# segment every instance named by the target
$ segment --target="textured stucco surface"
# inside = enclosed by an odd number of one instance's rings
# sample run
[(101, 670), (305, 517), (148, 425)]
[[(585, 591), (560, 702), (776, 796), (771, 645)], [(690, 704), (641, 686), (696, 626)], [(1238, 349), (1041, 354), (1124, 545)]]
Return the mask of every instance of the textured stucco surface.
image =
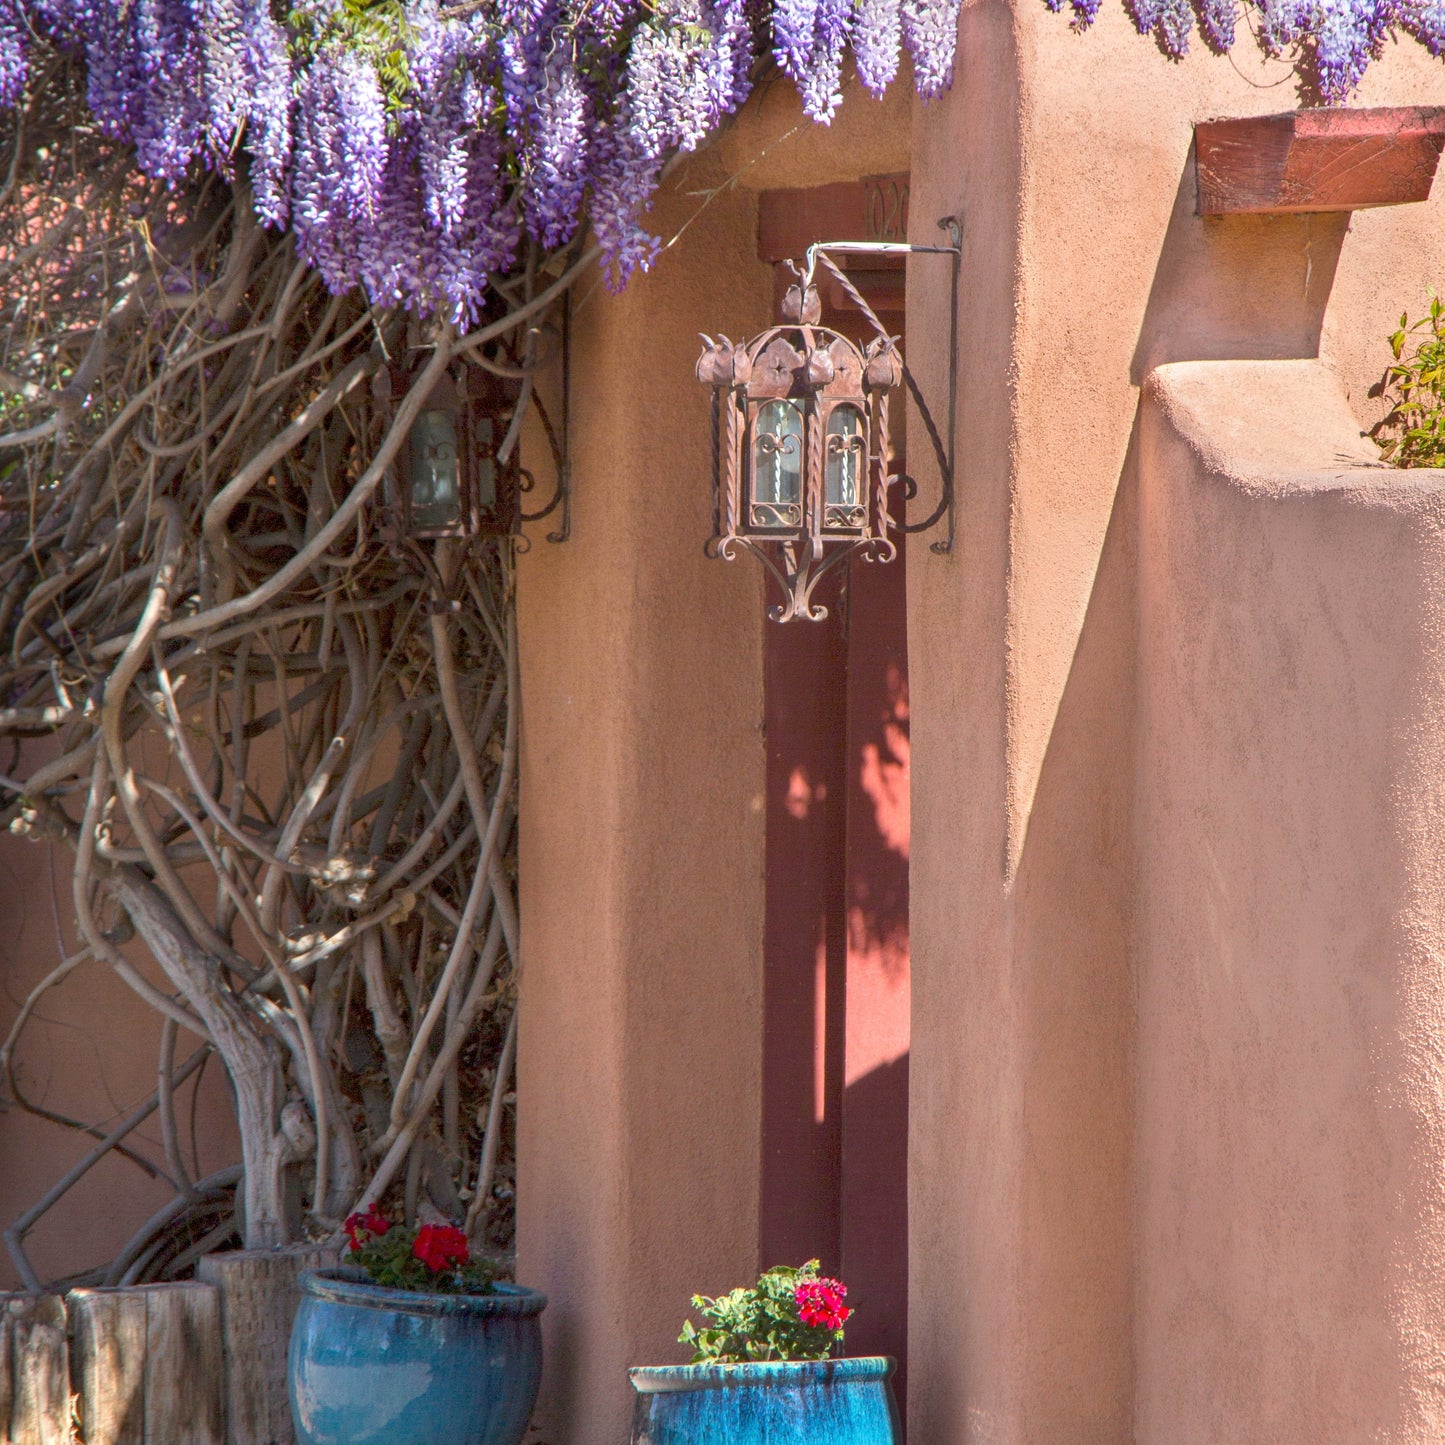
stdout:
[[(1141, 417), (1138, 823), (1138, 1439), (1190, 1442), (1343, 1440), (1438, 1441), (1445, 1432), (1445, 1115), (1445, 876), (1439, 859), (1445, 717), (1445, 472), (1400, 473), (1378, 465), (1333, 377), (1317, 362), (1211, 362), (1165, 365), (1151, 376)], [(1260, 430), (1238, 404), (1244, 395), (1272, 423)]]
[[(1202, 52), (1174, 65), (1137, 37), (1115, 6), (1084, 36), (1031, 0), (980, 0), (964, 9), (953, 92), (914, 114), (912, 238), (931, 239), (935, 217), (959, 211), (966, 231), (959, 374), (960, 545), (947, 560), (919, 550), (909, 575), (913, 745), (911, 1170), (911, 1431), (918, 1442), (1090, 1442), (1362, 1438), (1321, 1432), (1297, 1394), (1262, 1427), (1212, 1413), (1213, 1436), (1195, 1425), (1181, 1380), (1198, 1368), (1187, 1320), (1173, 1319), (1167, 1347), (1136, 1322), (1151, 1269), (1179, 1240), (1146, 1232), (1162, 1138), (1187, 1121), (1142, 1114), (1148, 1080), (1135, 1036), (1136, 992), (1152, 966), (1135, 917), (1145, 887), (1135, 865), (1157, 844), (1134, 839), (1138, 603), (1139, 387), (1154, 366), (1175, 361), (1315, 358), (1335, 378), (1315, 427), (1358, 436), (1338, 410), (1366, 419), (1388, 332), (1404, 307), (1420, 311), (1445, 262), (1445, 187), (1428, 204), (1355, 216), (1201, 219), (1194, 215), (1191, 127), (1200, 118), (1286, 109), (1295, 101), (1282, 66), (1224, 63)], [(944, 282), (915, 261), (909, 277), (909, 356), (933, 396), (944, 389)], [(1437, 62), (1398, 46), (1369, 78), (1361, 103), (1438, 102), (1444, 86)], [(1298, 1342), (1266, 1334), (1250, 1340), (1251, 1356), (1276, 1387), (1300, 1364)], [(1253, 439), (1268, 438), (1276, 419), (1238, 376), (1231, 414)], [(1266, 712), (1283, 681), (1260, 671), (1218, 685), (1246, 687)], [(1368, 1235), (1376, 1201), (1359, 1191), (1337, 1221)], [(1445, 1336), (1437, 1319), (1407, 1346), (1428, 1356)], [(1334, 624), (1323, 598), (1300, 625), (1328, 631)], [(1388, 971), (1398, 957), (1381, 935), (1370, 967)], [(1404, 626), (1390, 645), (1408, 657), (1420, 634)], [(1191, 1384), (1238, 1401), (1222, 1377)], [(1208, 1276), (1235, 1266), (1204, 1254), (1196, 1261)], [(1302, 1282), (1275, 1276), (1270, 1287), (1283, 1295)], [(1158, 1109), (1193, 1107), (1185, 1089)], [(1175, 482), (1161, 472), (1147, 484), (1167, 494)], [(1325, 730), (1345, 722), (1322, 703)]]
[(519, 1064), (519, 1277), (549, 1292), (541, 1430), (552, 1443), (612, 1445), (626, 1437), (631, 1401), (627, 1365), (681, 1360), (676, 1335), (693, 1291), (720, 1292), (757, 1274), (761, 1104), (764, 779), (762, 660), (764, 601), (761, 568), (747, 559), (731, 565), (704, 559), (701, 545), (710, 532), (708, 397), (692, 377), (700, 331), (746, 335), (772, 322), (773, 275), (757, 258), (757, 189), (906, 168), (909, 106), (852, 97), (831, 131), (808, 124), (787, 84), (770, 87), (719, 143), (678, 168), (650, 218), (657, 235), (680, 238), (620, 297), (593, 290), (576, 312), (572, 446), (575, 498), (572, 541), (554, 548), (540, 537), (521, 561), (519, 592), (524, 707), (520, 838), (524, 968)]
[[(109, 1125), (154, 1091), (161, 1030), (160, 1017), (108, 968), (89, 961), (43, 997), (12, 1059), (20, 1088), (33, 1103), (90, 1124)], [(0, 1039), (7, 1035), (24, 999), (78, 943), (70, 897), (69, 851), (0, 833)], [(48, 1213), (24, 1242), (29, 1257), (42, 1280), (64, 1276), (111, 1259), (157, 1209), (174, 1197), (173, 1189), (112, 1152)], [(95, 1140), (8, 1105), (0, 1109), (0, 1227), (8, 1227), (91, 1149)], [(177, 1094), (178, 1118), (188, 1164), (195, 1138), (200, 1177), (236, 1162), (241, 1152), (225, 1072), (213, 1061), (203, 1072), (198, 1096), (189, 1082)], [(159, 1125), (154, 1115), (135, 1133), (144, 1153), (163, 1160)], [(159, 985), (165, 978), (137, 946), (128, 951), (134, 965)], [(19, 1286), (7, 1251), (0, 1251), (0, 1291)], [(177, 1059), (185, 1059), (200, 1041), (183, 1031), (177, 1045)]]

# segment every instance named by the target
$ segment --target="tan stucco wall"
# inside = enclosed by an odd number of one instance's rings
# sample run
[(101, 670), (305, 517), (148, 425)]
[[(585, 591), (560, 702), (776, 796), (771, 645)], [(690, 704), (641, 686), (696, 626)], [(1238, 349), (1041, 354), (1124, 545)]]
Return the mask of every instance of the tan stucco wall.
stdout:
[[(42, 998), (13, 1056), (19, 1088), (35, 1104), (106, 1129), (155, 1090), (161, 1026), (159, 1016), (106, 967), (88, 960)], [(25, 998), (78, 943), (70, 894), (69, 852), (0, 833), (0, 1039), (7, 1035)], [(174, 1198), (174, 1190), (112, 1152), (38, 1223), (24, 1244), (39, 1277), (45, 1282), (110, 1260), (156, 1210)], [(94, 1139), (26, 1113), (8, 1102), (0, 1113), (0, 1227), (8, 1228), (46, 1193), (94, 1144)], [(203, 1073), (198, 1099), (187, 1082), (177, 1094), (178, 1119), (187, 1168), (192, 1168), (191, 1140), (196, 1141), (200, 1177), (238, 1161), (240, 1148), (224, 1069), (213, 1059)], [(141, 1154), (163, 1161), (159, 1124), (154, 1115), (135, 1132)], [(20, 1283), (8, 1252), (0, 1251), (0, 1291)], [(177, 1060), (185, 1060), (199, 1041), (182, 1031), (177, 1044)], [(134, 949), (131, 961), (158, 984), (163, 976)], [(192, 1099), (198, 1100), (193, 1136)]]
[[(1405, 306), (1417, 311), (1445, 268), (1445, 186), (1429, 205), (1334, 218), (1198, 219), (1188, 155), (1195, 120), (1289, 108), (1291, 87), (1262, 88), (1285, 71), (1196, 55), (1180, 66), (1167, 61), (1111, 6), (1082, 38), (1032, 0), (982, 0), (964, 10), (957, 81), (948, 97), (915, 113), (912, 239), (931, 239), (934, 218), (958, 210), (966, 227), (960, 373), (960, 546), (949, 560), (918, 553), (909, 575), (913, 740), (913, 937), (911, 1427), (915, 1441), (1321, 1440), (1315, 1419), (1284, 1407), (1265, 1430), (1246, 1417), (1190, 1435), (1181, 1378), (1197, 1367), (1189, 1321), (1174, 1321), (1167, 1346), (1136, 1303), (1178, 1239), (1141, 1230), (1172, 1117), (1141, 1125), (1135, 1107), (1153, 1085), (1135, 1054), (1135, 977), (1153, 964), (1135, 930), (1134, 719), (1139, 382), (1161, 361), (1323, 355), (1363, 415), (1384, 357), (1383, 338)], [(916, 261), (910, 273), (909, 356), (936, 396), (944, 383), (943, 283)], [(1400, 46), (1371, 75), (1362, 103), (1439, 101), (1445, 86), (1438, 63)], [(1298, 1342), (1257, 1336), (1238, 1348), (1269, 1358), (1277, 1385)], [(1236, 386), (1234, 415), (1267, 434), (1271, 415)], [(1372, 1203), (1361, 1195), (1348, 1213), (1349, 1229), (1370, 1232)], [(1371, 966), (1388, 971), (1399, 957), (1381, 937)], [(1258, 691), (1281, 684), (1260, 669), (1238, 683)], [(1407, 657), (1420, 635), (1403, 627), (1392, 644)], [(1427, 1327), (1432, 1350), (1445, 1338), (1445, 1319)], [(1382, 1375), (1361, 1386), (1366, 1395), (1393, 1387)], [(1147, 482), (1168, 494), (1174, 481), (1162, 471)], [(1323, 605), (1307, 625), (1332, 625)], [(1304, 1285), (1275, 1277), (1276, 1293)]]
[(790, 85), (778, 84), (753, 101), (723, 141), (677, 169), (650, 219), (656, 235), (680, 238), (621, 296), (586, 293), (575, 316), (572, 541), (554, 548), (536, 536), (518, 574), (524, 707), (520, 837), (524, 967), (519, 1062), (519, 1278), (549, 1292), (541, 1430), (546, 1440), (613, 1445), (625, 1438), (631, 1404), (627, 1365), (683, 1358), (675, 1339), (693, 1291), (722, 1291), (757, 1274), (761, 1100), (764, 777), (762, 671), (764, 597), (760, 567), (705, 560), (701, 547), (710, 531), (708, 396), (692, 378), (700, 331), (745, 335), (771, 323), (772, 272), (757, 260), (757, 189), (906, 168), (909, 105), (852, 98), (831, 130), (804, 121)]
[[(1445, 1391), (1437, 1368), (1445, 1333), (1445, 971), (1445, 877), (1439, 857), (1445, 730), (1445, 473), (1381, 469), (1331, 375), (1317, 361), (1167, 365), (1152, 375), (1141, 421), (1138, 845), (1138, 1439), (1437, 1442), (1445, 1432)], [(1239, 397), (1253, 397), (1272, 423), (1263, 433), (1242, 414)]]

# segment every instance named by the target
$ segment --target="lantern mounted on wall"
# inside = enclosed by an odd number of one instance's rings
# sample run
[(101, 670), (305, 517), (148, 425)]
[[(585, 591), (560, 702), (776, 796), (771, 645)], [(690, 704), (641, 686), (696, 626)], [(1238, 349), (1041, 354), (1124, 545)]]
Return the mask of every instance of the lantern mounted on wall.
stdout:
[[(515, 443), (505, 458), (498, 456), (520, 399), (521, 384), (513, 379), (495, 376), (459, 359), (439, 377), (403, 440), (388, 479), (387, 502), (392, 531), (413, 540), (510, 535), (520, 522), (521, 479)], [(421, 366), (395, 366), (379, 374), (375, 391), (385, 413), (393, 396), (406, 394)]]
[[(394, 539), (417, 542), (447, 538), (517, 537), (522, 546), (521, 523), (542, 520), (560, 508), (560, 526), (546, 534), (549, 542), (563, 542), (570, 536), (570, 470), (567, 446), (570, 399), (570, 304), (564, 306), (561, 333), (561, 413), (556, 427), (523, 368), (480, 365), (459, 356), (436, 381), (402, 441), (386, 479), (384, 510), (386, 529)], [(534, 488), (532, 475), (519, 461), (520, 410), (535, 408), (555, 466), (556, 488), (547, 504), (531, 512), (523, 510), (524, 497)], [(372, 380), (377, 415), (388, 425), (395, 411), (395, 398), (407, 395), (427, 360), (415, 353), (410, 361), (382, 368)]]
[[(958, 278), (961, 250), (957, 220), (945, 219), (951, 245), (932, 247), (893, 243), (835, 242), (814, 244), (784, 297), (782, 323), (741, 344), (705, 336), (697, 378), (713, 388), (714, 530), (708, 553), (732, 561), (744, 549), (759, 557), (782, 588), (784, 601), (769, 611), (775, 621), (822, 620), (828, 611), (812, 599), (819, 582), (852, 554), (887, 563), (898, 553), (890, 532), (925, 531), (947, 516), (948, 534), (934, 550), (951, 551), (953, 536), (953, 424)], [(953, 263), (948, 445), (945, 449), (895, 343), (828, 252), (949, 255)], [(917, 490), (911, 478), (890, 472), (889, 415), (891, 393), (906, 379), (938, 456), (942, 485), (941, 501), (926, 521), (902, 525), (889, 514), (890, 489), (900, 485), (907, 500)], [(874, 326), (875, 338), (862, 346), (820, 324), (821, 304), (812, 278), (820, 261)]]

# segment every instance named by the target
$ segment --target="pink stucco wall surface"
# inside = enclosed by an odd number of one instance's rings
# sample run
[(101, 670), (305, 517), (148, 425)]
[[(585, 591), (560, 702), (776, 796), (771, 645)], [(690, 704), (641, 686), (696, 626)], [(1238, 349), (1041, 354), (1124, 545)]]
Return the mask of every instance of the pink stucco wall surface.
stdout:
[[(1174, 996), (1142, 915), (1149, 889), (1203, 887), (1190, 856), (1136, 831), (1142, 770), (1135, 684), (1145, 676), (1139, 575), (1141, 490), (1183, 508), (1186, 474), (1139, 440), (1141, 384), (1163, 362), (1319, 359), (1317, 433), (1357, 437), (1400, 310), (1421, 310), (1445, 269), (1445, 187), (1426, 205), (1340, 217), (1198, 218), (1194, 213), (1191, 128), (1201, 118), (1285, 110), (1294, 100), (1284, 67), (1196, 55), (1167, 62), (1110, 6), (1085, 36), (1031, 0), (981, 0), (964, 8), (954, 89), (914, 114), (913, 239), (932, 239), (935, 217), (961, 213), (965, 232), (959, 407), (961, 533), (955, 555), (909, 565), (913, 774), (910, 1431), (924, 1442), (1415, 1439), (1382, 1402), (1405, 1388), (1435, 1390), (1423, 1371), (1445, 1342), (1445, 1323), (1424, 1301), (1386, 1303), (1405, 1275), (1433, 1271), (1431, 1235), (1402, 1227), (1356, 1158), (1347, 1177), (1307, 1180), (1336, 1203), (1315, 1202), (1314, 1249), (1379, 1258), (1406, 1239), (1391, 1279), (1313, 1336), (1265, 1329), (1264, 1299), (1309, 1317), (1318, 1263), (1302, 1274), (1299, 1247), (1238, 1253), (1228, 1205), (1265, 1211), (1266, 1184), (1243, 1163), (1264, 1164), (1272, 1132), (1327, 1127), (1324, 1103), (1248, 1116), (1248, 1100), (1197, 1095), (1182, 1074), (1161, 1095), (1160, 1059), (1210, 1053), (1204, 1017)], [(1273, 800), (1217, 758), (1213, 783), (1237, 803), (1215, 846), (1238, 876), (1270, 833)], [(934, 396), (945, 386), (942, 286), (917, 262), (909, 274), (909, 357)], [(1361, 104), (1438, 102), (1445, 88), (1437, 62), (1397, 46), (1368, 81)], [(1352, 651), (1339, 648), (1317, 709), (1322, 756), (1381, 758), (1384, 736), (1359, 729), (1332, 699), (1348, 682)], [(1244, 1151), (1228, 1192), (1206, 1179), (1196, 1213), (1177, 1203), (1195, 1182), (1170, 1142), (1202, 1129), (1201, 1111), (1213, 1119), (1215, 1152)], [(1285, 421), (1240, 370), (1220, 407), (1262, 447)], [(1266, 717), (1282, 713), (1289, 679), (1262, 666), (1214, 680)], [(1329, 849), (1351, 830), (1343, 798), (1299, 788), (1291, 797)], [(1329, 556), (1291, 564), (1323, 575), (1297, 626), (1323, 648), (1340, 611), (1327, 584)], [(1424, 1176), (1435, 1162), (1424, 1102), (1418, 1122), (1391, 1135), (1392, 1167)], [(1332, 1096), (1342, 1135), (1371, 1136), (1372, 1108), (1343, 1085), (1366, 1065), (1341, 1058)], [(1354, 982), (1419, 968), (1385, 931), (1364, 939)], [(1269, 973), (1242, 903), (1225, 936), (1249, 974)], [(1352, 1347), (1362, 1359), (1334, 1385), (1329, 1405), (1310, 1403), (1308, 1379)], [(1395, 691), (1396, 733), (1428, 727), (1432, 693)], [(1179, 1216), (1199, 1225), (1187, 1265), (1202, 1292), (1179, 1307)], [(1402, 614), (1384, 645), (1405, 668), (1424, 634)], [(1324, 1408), (1378, 1423), (1378, 1438), (1321, 1428)], [(1309, 1037), (1331, 1004), (1299, 995), (1295, 1023)], [(1197, 1346), (1250, 1319), (1254, 1329), (1206, 1360)], [(1371, 1042), (1403, 1065), (1413, 1046), (1402, 1015), (1400, 1034)], [(1201, 569), (1216, 543), (1203, 525), (1189, 532)], [(1236, 580), (1218, 568), (1208, 574), (1225, 607)], [(1279, 996), (1274, 1029), (1288, 1037), (1291, 1013)], [(1256, 1280), (1237, 1300), (1229, 1292), (1242, 1273)], [(1230, 1375), (1247, 1361), (1258, 1387)], [(1341, 597), (1368, 585), (1357, 569)], [(1296, 948), (1324, 935), (1312, 921)], [(1309, 548), (1303, 530), (1279, 544)], [(1282, 1157), (1306, 1145), (1281, 1137)]]
[(1445, 1391), (1438, 1368), (1445, 1339), (1445, 876), (1439, 860), (1445, 721), (1445, 473), (1383, 469), (1324, 365), (1303, 361), (1177, 363), (1152, 374), (1140, 420), (1139, 739), (1137, 784), (1138, 1174), (1136, 1341), (1140, 1440), (1438, 1441), (1445, 1432)]
[[(105, 1130), (155, 1090), (161, 1018), (106, 967), (89, 960), (41, 998), (10, 1059), (20, 1091), (39, 1106)], [(69, 899), (69, 852), (0, 833), (0, 1038), (7, 1036), (24, 1000), (79, 943)], [(37, 1274), (47, 1282), (112, 1259), (155, 1211), (175, 1197), (173, 1188), (112, 1152), (40, 1221), (24, 1243)], [(0, 1110), (0, 1227), (8, 1228), (91, 1149), (94, 1138), (25, 1112), (8, 1099)], [(184, 1156), (198, 1178), (235, 1162), (241, 1151), (225, 1071), (213, 1059), (200, 1076), (178, 1090), (177, 1107)], [(158, 1120), (153, 1115), (135, 1134), (141, 1153), (163, 1160)], [(20, 1281), (7, 1252), (0, 1251), (0, 1290), (16, 1288)], [(164, 977), (135, 948), (132, 961), (156, 981)], [(176, 1057), (186, 1059), (199, 1041), (183, 1032)]]

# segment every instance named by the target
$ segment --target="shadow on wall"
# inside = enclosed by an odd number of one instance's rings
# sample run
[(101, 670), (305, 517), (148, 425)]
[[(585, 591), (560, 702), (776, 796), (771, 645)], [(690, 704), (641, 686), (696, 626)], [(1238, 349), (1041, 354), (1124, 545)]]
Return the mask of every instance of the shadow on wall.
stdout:
[(1015, 879), (1013, 958), (1027, 1080), (1022, 1098), (1024, 1267), (1018, 1279), (1020, 1317), (1029, 1321), (1028, 1380), (1022, 1395), (1039, 1415), (1026, 1421), (1029, 1440), (1109, 1441), (1129, 1439), (1133, 1397), (1132, 1308), (1133, 977), (1130, 950), (1134, 620), (1137, 441), (1131, 440), (1085, 615), (1035, 790)]
[(1168, 362), (1194, 360), (1301, 359), (1317, 357), (1324, 318), (1351, 213), (1198, 216), (1195, 158), (1192, 145), (1180, 179), (1131, 366), (1131, 380), (1137, 387), (1154, 367)]
[[(1116, 1440), (1131, 1437), (1134, 1405), (1135, 981), (1132, 947), (1135, 838), (1133, 834), (1139, 528), (1139, 441), (1136, 417), (1085, 613), (1030, 807), (1016, 879), (1014, 950), (1028, 1064), (1021, 1135), (1026, 1141), (1023, 1212), (1028, 1224), (1020, 1315), (1029, 1321), (1028, 1439)], [(1159, 364), (1180, 360), (1315, 359), (1350, 216), (1344, 213), (1199, 218), (1192, 151), (1182, 173), (1130, 367), (1136, 386)]]

